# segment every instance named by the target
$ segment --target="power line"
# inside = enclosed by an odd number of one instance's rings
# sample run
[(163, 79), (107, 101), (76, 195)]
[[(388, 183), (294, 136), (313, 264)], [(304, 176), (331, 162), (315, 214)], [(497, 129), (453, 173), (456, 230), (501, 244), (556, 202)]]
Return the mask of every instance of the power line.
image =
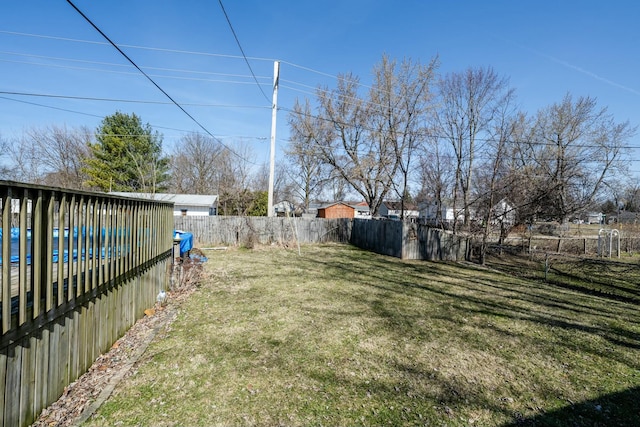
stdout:
[(235, 31), (228, 15), (221, 0), (218, 0), (220, 6), (229, 26), (232, 33), (236, 42), (249, 69), (255, 81), (255, 82), (262, 94), (269, 103), (271, 100), (266, 94), (262, 88), (255, 75), (252, 68), (242, 47)]
[[(129, 67), (129, 65), (99, 61), (93, 61), (80, 59), (56, 57), (41, 55), (4, 51), (0, 51), (0, 54), (42, 59), (57, 61), (75, 62), (88, 64), (103, 65), (115, 67)], [(193, 74), (197, 74), (217, 76), (228, 77), (252, 78), (255, 76), (230, 73), (219, 73), (208, 71), (203, 71), (179, 69), (160, 67), (143, 66), (142, 68), (149, 70), (163, 71)], [(0, 60), (4, 62), (18, 63), (31, 65), (56, 66), (52, 64), (45, 64), (21, 61)], [(100, 69), (94, 69), (78, 68), (67, 66), (68, 68), (73, 69), (105, 71)], [(258, 76), (256, 78), (268, 80), (272, 78), (271, 76)], [(65, 66), (57, 66), (61, 68)], [(169, 77), (167, 76), (159, 76), (162, 77)]]
[[(104, 116), (68, 109), (32, 102), (1, 96), (0, 99), (46, 108), (72, 113), (82, 115), (103, 119), (106, 117)], [(231, 138), (262, 140), (267, 140), (268, 137), (248, 135), (216, 135), (216, 140)], [(186, 134), (193, 133), (194, 131), (156, 125), (150, 125), (155, 129), (161, 129), (174, 131)], [(126, 134), (118, 135), (108, 134), (114, 136), (145, 136), (147, 135)], [(162, 134), (163, 138), (167, 137), (171, 139), (178, 139), (180, 136), (172, 136)], [(103, 135), (105, 134), (93, 133), (91, 135)], [(269, 106), (264, 108), (270, 108)], [(169, 105), (173, 105), (168, 103), (167, 103)]]
[[(65, 99), (77, 100), (100, 101), (108, 102), (131, 103), (147, 104), (166, 105), (173, 105), (173, 103), (164, 101), (138, 100), (110, 98), (91, 97), (79, 96), (32, 93), (25, 92), (3, 91), (0, 90), (0, 94), (19, 96), (42, 97), (46, 98)], [(229, 104), (216, 104), (194, 103), (182, 103), (185, 105), (200, 107), (240, 108), (270, 109), (270, 106), (233, 105)]]
[[(222, 54), (193, 51), (171, 49), (134, 45), (122, 44), (119, 46), (130, 48), (183, 54), (208, 56), (238, 59), (243, 59), (247, 64), (248, 60), (273, 61), (275, 59), (256, 57), (252, 57)], [(53, 36), (26, 33), (6, 31), (0, 30), (0, 33), (57, 40), (85, 43), (104, 45), (110, 45), (107, 43)], [(350, 79), (345, 76), (338, 76), (286, 61), (281, 61), (281, 63), (289, 65), (293, 67), (331, 78), (335, 80), (342, 79), (348, 82), (356, 82), (357, 78)], [(286, 88), (303, 93), (313, 95), (318, 95), (315, 93), (305, 91), (291, 87)], [(367, 85), (362, 84), (358, 81), (358, 85), (363, 88), (379, 90)], [(303, 84), (289, 81), (291, 83), (300, 85), (309, 88), (314, 88), (313, 86)], [(271, 102), (264, 92), (260, 84), (256, 82), (266, 99)], [(180, 79), (180, 77), (164, 76), (160, 76), (154, 75), (154, 77), (173, 78)], [(315, 88), (319, 91), (326, 93), (331, 91)], [(377, 105), (369, 101), (363, 100), (365, 102), (374, 105)], [(247, 84), (247, 82), (229, 82), (232, 83), (242, 83)], [(269, 78), (269, 77), (260, 76), (259, 78)], [(223, 83), (230, 81), (220, 81)], [(248, 63), (250, 70), (252, 69)]]
[[(126, 45), (121, 46), (127, 46), (132, 48), (152, 50), (190, 54), (214, 56), (234, 58), (238, 59), (241, 58), (248, 62), (248, 57), (245, 56), (241, 57), (232, 55), (216, 54), (209, 53), (188, 51), (146, 47), (142, 46)], [(11, 34), (25, 36), (38, 37), (54, 39), (88, 43), (107, 45), (107, 43), (89, 41), (50, 36), (4, 31), (0, 31), (0, 33)], [(340, 78), (331, 74), (320, 71), (307, 67), (285, 61), (280, 61), (291, 66), (335, 79)], [(313, 93), (287, 86), (286, 88), (304, 93), (311, 94)], [(310, 88), (311, 86), (287, 80), (283, 80), (294, 84)], [(551, 146), (554, 144), (538, 142), (537, 145), (547, 145)], [(324, 93), (328, 93), (330, 91), (318, 89), (317, 90)], [(328, 120), (326, 118), (315, 116), (311, 116), (323, 120)], [(271, 60), (264, 58), (252, 58), (250, 59), (265, 60)], [(597, 146), (584, 146), (584, 148), (597, 148)], [(280, 109), (292, 112), (292, 110), (281, 107)], [(626, 148), (640, 148), (637, 146), (627, 146)], [(355, 98), (360, 101), (371, 103), (363, 99)], [(482, 140), (487, 141), (487, 139), (477, 138), (479, 141)], [(369, 87), (359, 83), (358, 84), (363, 87)], [(56, 108), (54, 107), (44, 106), (48, 108)], [(438, 137), (442, 137), (444, 136), (431, 135)], [(14, 100), (10, 98), (3, 98), (5, 99)], [(258, 108), (267, 108), (265, 107), (255, 107)], [(342, 123), (343, 126), (348, 124)], [(241, 76), (245, 78), (249, 76)], [(317, 91), (314, 95), (318, 95)], [(166, 77), (165, 75), (160, 77)], [(189, 103), (184, 105), (190, 105)], [(84, 113), (76, 112), (82, 114)]]
[[(106, 73), (126, 75), (139, 75), (135, 72), (101, 69), (95, 68), (78, 67), (66, 65), (33, 63), (22, 61), (16, 61), (4, 59), (0, 59), (0, 62), (34, 65), (46, 67), (66, 69), (86, 71), (94, 71)], [(192, 77), (187, 77), (167, 75), (151, 74), (147, 76), (169, 79), (206, 82), (213, 83), (248, 84), (254, 85), (254, 82), (246, 81), (223, 80)]]
[(109, 42), (115, 49), (141, 73), (174, 104), (206, 133), (213, 138), (219, 143), (227, 148), (231, 152), (242, 160), (248, 161), (219, 140), (206, 128), (188, 112), (163, 89), (148, 75), (119, 47), (95, 24), (70, 0), (66, 0), (85, 20)]
[(103, 119), (105, 117), (103, 116), (73, 110), (57, 107), (36, 103), (23, 100), (16, 99), (3, 96), (0, 96), (0, 99), (3, 99), (15, 102), (46, 108), (77, 114)]
[[(3, 59), (0, 59), (1, 62), (24, 64), (32, 65), (55, 68), (86, 71), (94, 71), (113, 74), (128, 75), (138, 75), (138, 73), (134, 72), (93, 68), (79, 67), (66, 65), (52, 64), (45, 64), (20, 61), (15, 61)], [(148, 76), (166, 79), (184, 80), (191, 81), (197, 81), (213, 83), (222, 83), (251, 85), (255, 82), (247, 81), (243, 81), (225, 80), (191, 77), (174, 76), (170, 75), (148, 74)]]
[[(353, 125), (330, 118), (320, 116), (306, 113), (302, 111), (297, 111), (284, 107), (279, 107), (279, 109), (291, 113), (299, 114), (311, 118), (346, 127), (352, 127)], [(505, 143), (514, 144), (520, 144), (556, 147), (556, 144), (550, 142), (534, 141), (526, 141), (509, 139), (504, 141)], [(446, 135), (429, 132), (417, 132), (415, 137), (428, 138), (449, 139), (450, 137)], [(568, 148), (577, 148), (581, 149), (586, 148), (603, 148), (599, 145), (578, 144), (572, 145)], [(475, 140), (479, 142), (495, 142), (495, 139), (489, 138), (476, 137)], [(358, 126), (363, 130), (376, 133), (380, 133), (380, 131), (363, 125)], [(640, 149), (640, 146), (634, 146), (626, 145), (620, 148), (623, 149)]]
[[(225, 54), (214, 53), (184, 50), (163, 48), (135, 45), (121, 44), (120, 47), (127, 48), (174, 53), (205, 56), (235, 59), (244, 59), (242, 56)], [(6, 34), (22, 36), (48, 39), (81, 43), (109, 46), (109, 43), (88, 40), (68, 38), (64, 37), (17, 32), (0, 30), (0, 34)], [(247, 59), (259, 61), (272, 61), (274, 59), (257, 57), (247, 57)]]

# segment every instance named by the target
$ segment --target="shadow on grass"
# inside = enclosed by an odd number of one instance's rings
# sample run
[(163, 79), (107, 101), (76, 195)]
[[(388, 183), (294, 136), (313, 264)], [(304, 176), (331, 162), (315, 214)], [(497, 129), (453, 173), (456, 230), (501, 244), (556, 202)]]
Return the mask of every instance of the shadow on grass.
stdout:
[[(465, 372), (443, 373), (434, 369), (429, 359), (422, 362), (405, 353), (399, 359), (387, 353), (376, 355), (392, 371), (389, 376), (360, 378), (316, 364), (303, 365), (300, 369), (322, 384), (344, 386), (353, 394), (371, 393), (380, 403), (388, 399), (419, 410), (434, 409), (430, 423), (438, 423), (478, 408), (499, 415), (499, 421), (512, 420), (502, 426), (640, 425), (637, 403), (640, 399), (637, 374), (640, 364), (637, 351), (640, 347), (640, 335), (635, 325), (638, 318), (637, 306), (555, 287), (547, 284), (494, 272), (471, 265), (453, 265), (445, 263), (407, 262), (350, 248), (321, 257), (315, 256), (300, 260), (300, 271), (307, 271), (319, 282), (353, 282), (357, 287), (328, 287), (334, 300), (352, 302), (334, 310), (330, 304), (310, 305), (304, 309), (324, 313), (328, 323), (335, 319), (357, 319), (372, 336), (383, 335), (394, 344), (427, 342), (440, 339), (440, 346), (446, 349), (449, 331), (464, 331), (452, 334), (463, 354), (468, 348), (471, 355), (492, 353), (512, 376), (523, 374), (524, 385), (513, 390), (528, 400), (528, 389), (539, 388), (530, 393), (539, 400), (514, 406), (512, 398), (466, 381)], [(568, 385), (581, 399), (605, 392), (598, 381), (608, 373), (606, 364), (616, 361), (628, 368), (617, 366), (607, 384), (607, 391), (635, 386), (631, 388), (545, 412), (544, 406), (556, 408), (566, 403), (563, 386), (573, 381), (577, 383)], [(387, 420), (381, 414), (374, 424), (421, 422), (413, 416), (401, 413), (396, 408)], [(539, 354), (552, 361), (548, 371), (534, 360), (532, 369), (517, 370), (518, 357), (535, 359)], [(576, 361), (576, 368), (572, 364), (572, 356), (596, 355), (592, 362)], [(502, 354), (496, 344), (511, 344), (510, 337), (518, 337)], [(499, 383), (499, 375), (487, 370), (486, 377)], [(581, 391), (582, 384), (591, 388), (591, 395)], [(568, 375), (555, 382), (551, 375)], [(556, 365), (566, 365), (564, 371), (554, 370)], [(498, 389), (509, 390), (511, 386), (500, 384)], [(320, 389), (321, 393), (332, 393), (331, 388)], [(375, 351), (374, 347), (365, 347), (368, 352)], [(327, 409), (319, 404), (319, 413)], [(528, 415), (515, 412), (516, 407)], [(511, 328), (517, 322), (521, 327)], [(332, 391), (337, 397), (341, 391)], [(581, 371), (593, 371), (593, 375)]]
[(638, 294), (638, 293), (622, 287), (616, 286), (610, 283), (599, 282), (595, 281), (590, 283), (590, 286), (600, 285), (599, 288), (575, 285), (559, 279), (564, 278), (571, 281), (585, 281), (585, 279), (573, 274), (567, 273), (554, 268), (550, 269), (558, 276), (558, 279), (550, 279), (546, 283), (562, 288), (591, 295), (631, 304), (640, 305), (640, 298), (633, 296), (625, 296), (605, 289), (613, 289), (619, 292)]
[[(384, 292), (403, 293), (409, 288), (418, 292), (413, 295), (427, 297), (424, 293), (439, 295), (448, 299), (450, 303), (457, 305), (466, 304), (462, 309), (492, 316), (521, 319), (567, 330), (575, 330), (599, 335), (614, 344), (640, 350), (640, 334), (626, 328), (588, 324), (584, 322), (585, 316), (602, 320), (596, 323), (606, 323), (605, 318), (617, 319), (621, 313), (620, 307), (608, 307), (605, 298), (590, 305), (583, 304), (572, 299), (570, 294), (551, 296), (553, 289), (549, 284), (536, 283), (537, 287), (525, 287), (521, 280), (517, 283), (507, 276), (500, 282), (491, 277), (483, 277), (488, 271), (468, 266), (452, 265), (435, 263), (405, 264), (395, 259), (382, 256), (368, 257), (365, 264), (358, 264), (363, 255), (355, 251), (344, 253), (345, 257), (339, 261), (332, 260), (316, 261), (324, 263), (328, 268), (339, 272), (339, 276), (347, 276), (357, 280), (365, 279), (368, 286), (375, 287)], [(458, 279), (455, 284), (448, 284), (444, 279)], [(465, 288), (468, 292), (460, 293), (453, 290)], [(522, 307), (520, 302), (527, 303), (527, 307)], [(582, 289), (576, 289), (580, 294)]]
[[(559, 293), (550, 285), (524, 279), (515, 279), (473, 266), (451, 265), (444, 263), (405, 263), (394, 258), (364, 253), (357, 249), (342, 252), (340, 257), (312, 261), (326, 265), (325, 274), (334, 274), (366, 285), (383, 294), (390, 293), (426, 299), (448, 307), (455, 313), (468, 313), (529, 322), (569, 332), (561, 339), (556, 339), (544, 344), (549, 350), (559, 346), (571, 351), (578, 351), (622, 363), (635, 369), (640, 369), (640, 360), (626, 353), (609, 348), (571, 333), (574, 331), (589, 334), (620, 348), (640, 350), (640, 335), (630, 327), (625, 326), (637, 323), (632, 320), (637, 314), (634, 305), (626, 306), (624, 302), (608, 302), (607, 298), (585, 295), (580, 288), (577, 294), (571, 292)], [(400, 320), (397, 310), (386, 311), (387, 302), (383, 298), (369, 302), (374, 313), (388, 320), (388, 327), (396, 333), (412, 335), (416, 332), (412, 325), (415, 319), (405, 313)], [(461, 320), (440, 316), (442, 321), (450, 323), (452, 327), (463, 327)], [(489, 325), (500, 334), (514, 334), (493, 325)], [(524, 335), (518, 335), (524, 339), (532, 339)], [(536, 285), (529, 287), (527, 282)], [(434, 318), (439, 316), (430, 314)]]
[[(495, 257), (488, 263), (495, 268), (509, 274), (526, 279), (590, 295), (631, 304), (640, 305), (640, 290), (637, 285), (640, 281), (640, 267), (634, 264), (594, 259), (569, 260), (552, 262), (550, 269), (554, 277), (549, 278), (545, 283), (543, 279), (544, 264), (531, 261), (523, 258), (508, 262)], [(528, 265), (524, 268), (514, 264), (518, 262)]]
[(569, 426), (616, 426), (620, 427), (640, 425), (640, 386), (630, 389), (606, 395), (593, 399), (570, 405), (563, 408), (528, 418), (518, 417), (512, 422), (503, 425), (500, 427), (521, 427), (554, 426), (560, 427)]

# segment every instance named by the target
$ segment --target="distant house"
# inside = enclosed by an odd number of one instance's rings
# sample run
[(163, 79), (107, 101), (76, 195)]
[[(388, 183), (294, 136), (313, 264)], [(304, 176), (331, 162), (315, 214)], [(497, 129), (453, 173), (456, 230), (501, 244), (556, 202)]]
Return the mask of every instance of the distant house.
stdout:
[(511, 225), (515, 224), (516, 218), (516, 209), (505, 199), (503, 199), (493, 206), (493, 211), (495, 214), (495, 222), (498, 223), (502, 222), (506, 225)]
[(108, 194), (124, 197), (140, 198), (145, 199), (162, 201), (174, 203), (174, 216), (213, 216), (217, 215), (218, 195), (212, 195), (177, 194), (163, 193), (146, 193), (124, 192), (111, 192)]
[(275, 212), (275, 216), (280, 217), (295, 216), (295, 207), (292, 202), (285, 201), (281, 201), (273, 206), (274, 212)]
[(355, 211), (354, 207), (342, 202), (337, 202), (331, 204), (325, 205), (318, 208), (317, 213), (318, 218), (355, 218)]
[[(438, 221), (442, 223), (453, 223), (455, 216), (454, 209), (449, 205), (443, 203), (439, 208), (437, 203), (427, 203), (420, 210), (419, 216), (420, 220), (430, 224), (433, 224)], [(458, 207), (457, 214), (458, 221), (464, 221), (464, 209)]]
[(417, 219), (419, 216), (419, 211), (418, 207), (410, 203), (405, 203), (404, 208), (404, 214), (403, 216), (402, 203), (399, 201), (394, 201), (392, 202), (386, 201), (381, 204), (379, 209), (379, 213), (381, 217), (392, 219), (399, 219), (403, 217), (406, 219), (410, 219), (412, 218)]
[(604, 221), (605, 215), (601, 212), (589, 212), (587, 215), (587, 223), (590, 224), (602, 224)]
[(352, 204), (350, 203), (348, 204), (354, 208), (355, 219), (371, 219), (372, 217), (371, 213), (370, 208), (366, 202), (362, 200), (362, 202)]

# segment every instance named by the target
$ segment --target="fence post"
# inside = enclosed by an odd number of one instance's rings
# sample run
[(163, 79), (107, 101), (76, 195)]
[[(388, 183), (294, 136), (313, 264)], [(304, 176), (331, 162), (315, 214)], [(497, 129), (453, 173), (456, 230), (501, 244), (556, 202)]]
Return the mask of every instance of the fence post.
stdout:
[(544, 279), (546, 283), (548, 279), (549, 265), (549, 261), (548, 263), (549, 257), (548, 253), (545, 253), (545, 257), (544, 272)]

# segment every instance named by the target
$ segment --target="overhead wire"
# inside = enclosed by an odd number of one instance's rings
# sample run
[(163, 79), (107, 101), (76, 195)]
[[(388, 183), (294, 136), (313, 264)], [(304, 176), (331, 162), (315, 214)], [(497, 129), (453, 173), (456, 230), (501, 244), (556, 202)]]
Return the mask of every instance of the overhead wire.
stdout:
[[(77, 62), (82, 63), (98, 65), (103, 65), (115, 67), (131, 67), (127, 64), (122, 64), (99, 61), (94, 61), (72, 58), (51, 57), (51, 56), (31, 54), (3, 51), (0, 51), (0, 54), (42, 59), (57, 61)], [(191, 74), (199, 74), (225, 77), (244, 78), (272, 79), (270, 76), (256, 76), (228, 73), (220, 73), (208, 71), (189, 70), (161, 67), (143, 66), (142, 68), (149, 70), (164, 71)], [(23, 61), (16, 61), (0, 59), (3, 62), (18, 63), (31, 65), (52, 66), (63, 68), (98, 71), (110, 71), (97, 68), (89, 68), (89, 69), (78, 67), (65, 66), (53, 64), (46, 64)], [(170, 76), (161, 76), (165, 78)]]
[(248, 161), (233, 150), (221, 141), (216, 138), (212, 133), (197, 120), (183, 107), (176, 101), (145, 72), (116, 44), (89, 18), (70, 0), (66, 0), (91, 26), (111, 44), (114, 48), (142, 74), (175, 105), (207, 134), (213, 138), (220, 144), (224, 146), (232, 153), (243, 160)]
[(230, 29), (246, 63), (249, 70), (254, 79), (257, 86), (264, 97), (269, 103), (271, 100), (266, 94), (262, 88), (256, 77), (244, 51), (233, 26), (221, 0), (218, 0), (220, 6), (228, 24)]
[[(176, 52), (190, 54), (216, 56), (229, 57), (238, 59), (242, 58), (248, 63), (248, 57), (245, 56), (240, 45), (243, 56), (241, 57), (232, 55), (216, 54), (201, 52), (168, 49), (129, 45), (120, 45), (123, 46), (128, 46), (133, 48), (172, 52)], [(345, 76), (337, 76), (293, 63), (286, 61), (280, 61), (284, 64), (297, 68), (335, 79), (346, 78)], [(89, 41), (50, 36), (46, 36), (23, 33), (0, 31), (0, 33), (5, 33), (37, 37), (41, 37), (81, 42), (94, 43)], [(307, 94), (318, 96), (319, 91), (326, 93), (331, 91), (316, 88), (316, 92), (311, 92), (288, 86), (282, 85), (281, 87)], [(295, 85), (309, 88), (313, 88), (312, 86), (296, 82), (292, 80), (283, 80)], [(292, 112), (292, 110), (284, 107), (278, 109)], [(250, 58), (258, 60), (272, 60), (265, 58)], [(313, 117), (324, 120), (328, 119), (314, 115)], [(589, 146), (585, 145), (584, 148), (597, 148), (597, 146)], [(544, 143), (539, 142), (535, 142), (534, 145), (544, 145)], [(627, 146), (624, 148), (640, 148), (636, 146)], [(358, 101), (370, 102), (360, 98), (357, 98)], [(372, 87), (357, 83), (361, 86), (370, 88)], [(477, 137), (477, 140), (482, 141), (483, 139)], [(370, 103), (374, 105), (382, 106), (378, 104)], [(252, 73), (255, 80), (255, 74)], [(341, 125), (347, 125), (345, 122)], [(554, 144), (545, 144), (549, 146)], [(266, 108), (264, 107), (256, 107), (259, 108)], [(344, 102), (349, 103), (349, 101)]]
[[(215, 53), (164, 48), (136, 45), (125, 44), (118, 45), (123, 48), (126, 48), (173, 53), (205, 56), (234, 59), (243, 59), (243, 57), (239, 55), (235, 55)], [(0, 34), (6, 34), (30, 37), (49, 39), (82, 43), (108, 46), (111, 44), (103, 42), (55, 36), (19, 32), (0, 30)], [(250, 60), (261, 61), (272, 61), (274, 59), (257, 57), (246, 57)]]
[[(275, 59), (267, 58), (241, 56), (213, 53), (172, 49), (134, 45), (122, 44), (119, 46), (138, 49), (177, 53), (193, 55), (200, 55), (238, 59), (242, 59), (248, 63), (248, 60), (273, 61)], [(0, 30), (0, 33), (67, 41), (108, 45), (108, 43), (98, 42), (54, 36), (6, 31)], [(343, 79), (349, 82), (354, 82), (358, 80), (357, 78), (350, 79), (345, 75), (339, 76), (316, 70), (312, 68), (303, 66), (287, 61), (281, 61), (282, 64), (286, 64), (296, 68), (311, 72), (331, 78), (335, 80)], [(291, 87), (286, 88), (309, 95), (316, 95), (320, 92), (328, 93), (332, 91), (317, 87), (315, 92), (305, 91)], [(385, 91), (363, 84), (358, 81), (358, 86), (364, 88), (377, 90), (381, 92)], [(377, 105), (381, 108), (387, 108), (367, 100), (359, 98), (358, 100), (370, 105)], [(309, 88), (313, 88), (313, 86), (297, 83), (291, 80), (285, 80), (290, 83), (300, 85)], [(164, 77), (191, 80), (198, 80), (196, 79), (184, 78), (169, 76), (160, 76), (154, 75), (154, 77)], [(263, 95), (270, 103), (271, 101), (262, 90), (261, 86), (258, 81), (258, 85), (263, 93)], [(231, 82), (238, 83), (247, 84), (247, 82)], [(262, 78), (271, 78), (269, 77), (259, 76)], [(219, 81), (225, 83), (229, 81)]]
[[(46, 67), (65, 69), (85, 71), (96, 71), (105, 73), (125, 75), (138, 75), (139, 73), (131, 71), (108, 70), (104, 69), (91, 68), (53, 64), (46, 64), (0, 59), (0, 62), (15, 63), (41, 66)], [(213, 83), (222, 83), (251, 85), (255, 82), (247, 81), (240, 81), (216, 79), (212, 79), (192, 77), (187, 77), (171, 75), (150, 74), (149, 72), (148, 76), (157, 78), (168, 79), (192, 81), (197, 81)]]
[[(75, 110), (52, 106), (44, 104), (21, 100), (4, 96), (0, 96), (0, 99), (3, 99), (16, 102), (65, 112), (103, 119), (106, 117), (102, 115), (93, 114)], [(215, 135), (217, 140), (229, 138), (251, 139), (258, 140), (265, 140), (269, 139), (266, 137), (250, 135)], [(150, 125), (155, 129), (161, 129), (179, 132), (183, 134), (189, 134), (193, 133), (200, 134), (199, 132), (195, 132), (191, 130), (182, 129), (152, 124)], [(163, 134), (163, 138), (168, 137), (172, 139), (178, 139), (180, 137)], [(119, 135), (109, 134), (116, 136), (145, 136), (143, 135), (129, 134), (123, 135)], [(105, 134), (92, 133), (92, 135), (100, 136)], [(180, 135), (181, 138), (184, 135)]]
[[(248, 60), (265, 61), (273, 62), (276, 59), (271, 58), (242, 56), (225, 54), (164, 48), (125, 44), (121, 44), (118, 46), (129, 48), (192, 55), (196, 55), (237, 59), (242, 59), (248, 62)], [(108, 43), (79, 39), (29, 33), (17, 32), (0, 30), (0, 34), (6, 34), (66, 41), (104, 45), (109, 45)], [(281, 64), (285, 64), (293, 67), (337, 80), (342, 79), (349, 82), (360, 80), (356, 77), (351, 79), (346, 75), (334, 75), (290, 62), (280, 60)], [(358, 86), (367, 89), (374, 89), (384, 93), (385, 91), (364, 84), (358, 81)], [(263, 93), (264, 97), (271, 102), (267, 96)], [(259, 78), (271, 78), (261, 76)], [(291, 84), (296, 82), (289, 81)], [(262, 87), (258, 82), (260, 89)], [(309, 91), (305, 93), (311, 94)], [(303, 86), (312, 87), (308, 85)]]
[(3, 96), (0, 96), (0, 99), (3, 99), (15, 102), (47, 108), (56, 110), (66, 112), (83, 115), (103, 119), (104, 116), (92, 114), (84, 112), (73, 110), (52, 106), (21, 100)]
[[(128, 103), (150, 104), (163, 105), (173, 105), (173, 103), (165, 101), (140, 100), (116, 98), (88, 97), (84, 96), (61, 95), (23, 92), (7, 91), (0, 90), (0, 94), (19, 96), (37, 97), (63, 99), (97, 101), (111, 102)], [(240, 105), (224, 104), (193, 103), (182, 103), (182, 105), (201, 107), (237, 108), (271, 109), (271, 106)]]

